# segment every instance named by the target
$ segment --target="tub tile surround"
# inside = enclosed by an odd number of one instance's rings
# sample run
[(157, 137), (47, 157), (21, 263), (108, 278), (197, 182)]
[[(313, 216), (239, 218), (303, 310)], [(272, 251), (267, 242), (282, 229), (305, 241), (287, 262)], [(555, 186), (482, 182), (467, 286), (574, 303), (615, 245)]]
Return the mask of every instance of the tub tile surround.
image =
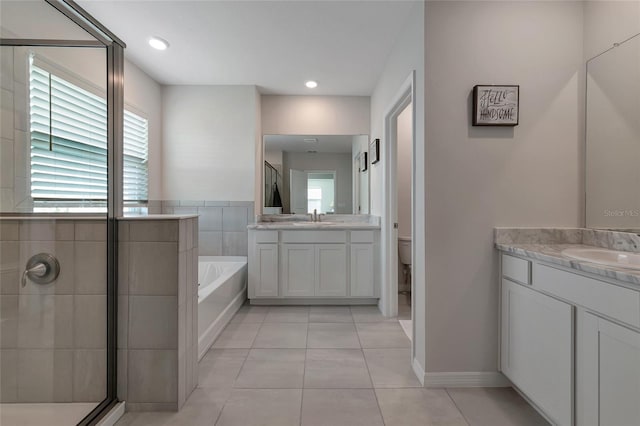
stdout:
[(149, 207), (149, 213), (176, 214), (189, 214), (198, 215), (199, 225), (199, 231), (197, 235), (199, 242), (199, 255), (204, 256), (247, 256), (248, 250), (247, 225), (254, 222), (254, 201), (182, 200), (162, 200), (160, 201), (151, 201)]
[(194, 215), (180, 216), (154, 216), (123, 218), (118, 220), (119, 241), (118, 360), (118, 398), (127, 401), (127, 409), (131, 411), (174, 411), (180, 409), (197, 385), (197, 360), (198, 348), (197, 325), (197, 296), (198, 218)]
[(576, 260), (563, 255), (561, 251), (567, 248), (579, 247), (583, 248), (594, 247), (640, 253), (640, 235), (634, 233), (578, 228), (494, 228), (495, 247), (505, 252), (552, 263), (581, 271), (640, 286), (640, 271)]
[[(106, 228), (106, 220), (57, 218), (53, 219), (26, 217), (0, 217), (0, 375), (2, 379), (0, 403), (13, 403), (98, 402), (104, 398), (106, 387)], [(28, 281), (24, 289), (20, 285), (21, 274), (29, 257), (40, 252), (52, 253), (58, 260), (61, 268), (59, 277), (52, 284), (38, 285)]]

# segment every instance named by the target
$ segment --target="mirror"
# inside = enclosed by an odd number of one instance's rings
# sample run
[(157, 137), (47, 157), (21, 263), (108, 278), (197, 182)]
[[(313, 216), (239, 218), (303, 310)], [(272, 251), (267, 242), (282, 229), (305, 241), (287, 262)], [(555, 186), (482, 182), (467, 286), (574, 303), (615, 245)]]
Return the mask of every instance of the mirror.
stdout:
[(307, 214), (315, 211), (319, 214), (369, 214), (369, 188), (368, 135), (265, 135), (264, 140), (264, 214)]
[(586, 141), (586, 226), (592, 228), (616, 229), (640, 232), (640, 37), (636, 36), (588, 61), (587, 68)]

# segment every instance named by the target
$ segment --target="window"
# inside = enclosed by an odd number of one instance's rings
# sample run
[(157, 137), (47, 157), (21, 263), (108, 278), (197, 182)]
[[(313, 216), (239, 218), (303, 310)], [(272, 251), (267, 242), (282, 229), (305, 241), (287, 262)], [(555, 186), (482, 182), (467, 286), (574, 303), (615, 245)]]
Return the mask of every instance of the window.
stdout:
[[(105, 98), (70, 82), (47, 70), (46, 66), (40, 67), (33, 57), (30, 72), (31, 171), (31, 193), (35, 206), (66, 207), (80, 207), (94, 211), (106, 208), (107, 186), (107, 107)], [(135, 204), (146, 203), (148, 196), (148, 120), (125, 109), (124, 116), (124, 162), (123, 193), (125, 204)]]

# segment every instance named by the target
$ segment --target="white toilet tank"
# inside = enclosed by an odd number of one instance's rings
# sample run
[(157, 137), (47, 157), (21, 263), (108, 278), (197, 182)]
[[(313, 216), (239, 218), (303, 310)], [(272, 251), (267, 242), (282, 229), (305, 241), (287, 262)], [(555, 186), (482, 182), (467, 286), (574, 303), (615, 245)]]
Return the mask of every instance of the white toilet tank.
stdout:
[(411, 265), (411, 237), (398, 237), (398, 250), (400, 261), (403, 264), (407, 265)]

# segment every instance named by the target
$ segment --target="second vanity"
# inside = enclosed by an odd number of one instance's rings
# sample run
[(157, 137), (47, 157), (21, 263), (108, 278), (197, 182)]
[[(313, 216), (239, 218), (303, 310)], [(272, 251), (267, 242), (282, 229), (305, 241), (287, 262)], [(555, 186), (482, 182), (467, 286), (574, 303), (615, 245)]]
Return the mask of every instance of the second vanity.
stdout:
[(317, 222), (309, 221), (287, 221), (259, 222), (248, 227), (249, 251), (248, 297), (252, 304), (376, 304), (380, 293), (379, 270), (380, 242), (380, 225), (367, 218), (353, 219), (346, 221)]
[(554, 425), (574, 425), (628, 426), (640, 424), (640, 269), (594, 263), (569, 257), (567, 253), (598, 249), (621, 249), (629, 252), (638, 251), (640, 238), (634, 234), (579, 229), (559, 230), (496, 230), (496, 246), (500, 252), (500, 334), (501, 338), (500, 369), (512, 382)]

